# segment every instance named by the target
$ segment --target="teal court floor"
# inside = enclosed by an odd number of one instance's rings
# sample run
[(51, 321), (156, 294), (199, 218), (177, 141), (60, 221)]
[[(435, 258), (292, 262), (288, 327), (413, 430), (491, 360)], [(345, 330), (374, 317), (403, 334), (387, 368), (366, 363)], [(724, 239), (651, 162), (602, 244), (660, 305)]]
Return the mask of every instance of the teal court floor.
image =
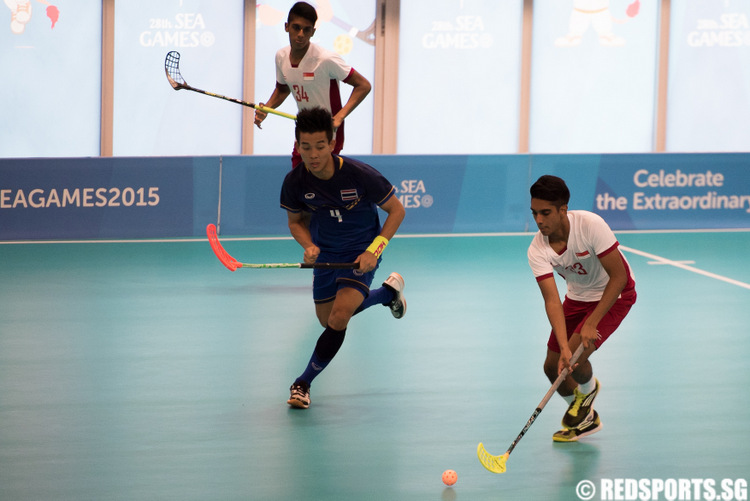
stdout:
[[(599, 488), (605, 479), (707, 479), (717, 485), (729, 478), (739, 497), (750, 476), (750, 269), (747, 265), (750, 231), (617, 234), (636, 275), (639, 300), (619, 330), (591, 359), (603, 389), (596, 403), (604, 429), (576, 444), (551, 442), (566, 406), (556, 395), (511, 455), (506, 474), (488, 473), (476, 459), (477, 444), (482, 441), (491, 453), (502, 454), (514, 440), (549, 387), (541, 368), (549, 329), (540, 294), (525, 259), (531, 235), (397, 237), (388, 247), (376, 281), (397, 270), (405, 277), (408, 308), (405, 318), (395, 321), (386, 308), (374, 307), (353, 318), (340, 354), (312, 386), (312, 406), (304, 412), (286, 406), (289, 385), (302, 370), (321, 331), (313, 313), (310, 270), (226, 270), (205, 241), (50, 243), (8, 243), (0, 245), (0, 500), (576, 500), (578, 483), (587, 479)], [(249, 262), (299, 261), (302, 252), (293, 240), (226, 240), (223, 245), (239, 260)], [(450, 489), (440, 482), (445, 469), (456, 469), (459, 481)]]

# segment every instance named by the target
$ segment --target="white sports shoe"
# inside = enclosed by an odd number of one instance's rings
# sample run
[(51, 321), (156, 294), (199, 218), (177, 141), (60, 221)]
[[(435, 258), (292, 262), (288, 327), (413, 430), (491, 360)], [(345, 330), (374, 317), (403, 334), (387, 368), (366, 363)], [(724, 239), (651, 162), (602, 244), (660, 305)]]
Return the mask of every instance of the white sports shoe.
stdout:
[(399, 273), (393, 272), (389, 276), (383, 283), (383, 286), (388, 288), (394, 292), (394, 297), (392, 301), (386, 305), (390, 308), (392, 314), (396, 319), (400, 319), (405, 315), (407, 306), (403, 293), (405, 285), (404, 279)]
[(290, 397), (287, 402), (291, 406), (296, 408), (305, 409), (309, 408), (310, 402), (310, 387), (305, 381), (296, 381), (290, 388)]

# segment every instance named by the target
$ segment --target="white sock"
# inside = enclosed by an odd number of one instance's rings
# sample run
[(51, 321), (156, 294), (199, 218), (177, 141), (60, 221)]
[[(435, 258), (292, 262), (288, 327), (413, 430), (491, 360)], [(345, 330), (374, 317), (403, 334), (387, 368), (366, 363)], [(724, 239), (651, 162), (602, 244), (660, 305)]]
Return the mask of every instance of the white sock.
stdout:
[(564, 396), (562, 397), (566, 402), (569, 405), (574, 401), (575, 397), (574, 395), (570, 395), (568, 396)]
[(596, 381), (594, 377), (592, 376), (590, 380), (586, 383), (582, 384), (579, 383), (578, 390), (580, 393), (585, 395), (590, 393), (593, 392), (596, 386)]

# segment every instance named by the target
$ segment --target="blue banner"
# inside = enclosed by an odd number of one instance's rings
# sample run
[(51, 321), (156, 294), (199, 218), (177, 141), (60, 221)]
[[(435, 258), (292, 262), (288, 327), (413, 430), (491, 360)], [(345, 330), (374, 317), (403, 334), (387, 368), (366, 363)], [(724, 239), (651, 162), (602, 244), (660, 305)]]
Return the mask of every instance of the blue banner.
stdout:
[(462, 184), (466, 174), (468, 156), (461, 155), (429, 156), (373, 156), (357, 157), (378, 170), (396, 187), (396, 195), (405, 207), (407, 214), (398, 232), (405, 233), (440, 233), (453, 231), (461, 197)]
[[(729, 153), (719, 154), (526, 155), (369, 155), (356, 157), (381, 171), (394, 185), (407, 213), (399, 233), (479, 233), (535, 231), (535, 226), (530, 214), (529, 186), (542, 174), (553, 174), (565, 179), (571, 190), (570, 208), (591, 210), (603, 216), (614, 230), (750, 228), (750, 154)], [(207, 223), (219, 223), (222, 235), (288, 236), (287, 217), (279, 205), (280, 187), (291, 166), (289, 156), (237, 156), (221, 157), (38, 159), (0, 159), (0, 240), (29, 239), (203, 237)]]
[[(16, 239), (119, 238), (174, 237), (194, 234), (194, 211), (206, 214), (206, 209), (218, 195), (218, 160), (185, 158), (98, 158), (39, 160), (35, 159), (3, 160), (0, 164), (0, 236), (3, 240)], [(194, 185), (206, 190), (198, 197), (194, 197)]]
[(291, 168), (290, 156), (237, 156), (233, 157), (223, 157), (222, 164), (221, 216), (206, 222), (218, 222), (221, 234), (234, 235), (288, 235), (287, 218), (286, 212), (280, 208), (279, 200), (282, 183), (285, 176)]
[(591, 210), (603, 216), (614, 229), (654, 229), (741, 228), (750, 227), (750, 154), (671, 154), (667, 155), (607, 155), (602, 158)]

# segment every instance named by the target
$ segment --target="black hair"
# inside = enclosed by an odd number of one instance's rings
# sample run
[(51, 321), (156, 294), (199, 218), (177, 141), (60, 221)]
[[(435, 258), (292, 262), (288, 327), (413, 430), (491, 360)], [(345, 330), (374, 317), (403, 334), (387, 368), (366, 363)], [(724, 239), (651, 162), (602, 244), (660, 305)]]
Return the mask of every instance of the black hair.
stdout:
[(296, 2), (292, 7), (289, 12), (287, 22), (291, 24), (292, 17), (300, 17), (309, 21), (314, 25), (316, 24), (318, 18), (316, 10), (313, 6), (306, 2)]
[(320, 107), (302, 109), (297, 115), (295, 130), (295, 138), (299, 141), (301, 132), (307, 133), (326, 132), (329, 143), (333, 138), (333, 122), (331, 114), (327, 110)]
[(553, 203), (559, 207), (568, 204), (570, 197), (570, 192), (564, 180), (558, 177), (550, 175), (543, 175), (530, 187), (530, 194), (532, 198), (544, 200)]

